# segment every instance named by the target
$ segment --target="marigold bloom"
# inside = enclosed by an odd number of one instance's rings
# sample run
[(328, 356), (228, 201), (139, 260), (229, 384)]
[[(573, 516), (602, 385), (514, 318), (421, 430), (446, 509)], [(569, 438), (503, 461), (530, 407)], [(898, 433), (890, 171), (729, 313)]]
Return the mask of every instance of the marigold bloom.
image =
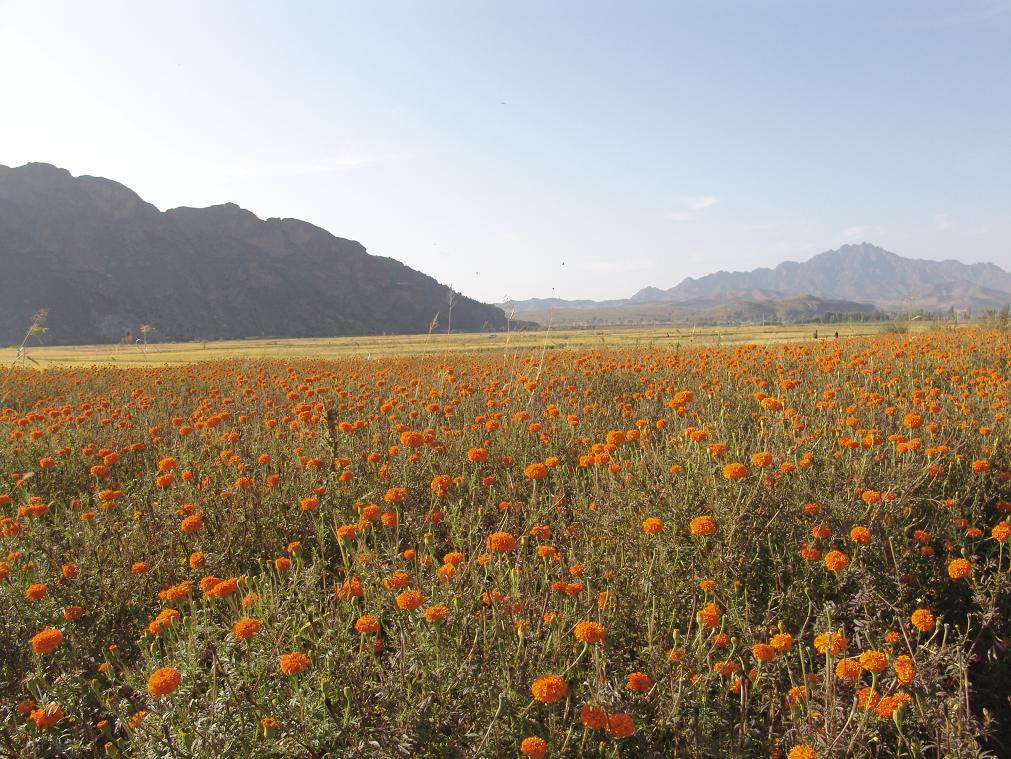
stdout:
[(143, 574), (147, 573), (151, 569), (147, 562), (140, 561), (134, 563), (131, 567), (131, 571), (135, 574)]
[(949, 562), (947, 568), (947, 572), (950, 578), (955, 580), (964, 578), (970, 574), (972, 568), (970, 562), (963, 558), (956, 558)]
[(814, 640), (814, 646), (819, 653), (824, 655), (826, 652), (830, 652), (833, 656), (837, 656), (843, 653), (848, 646), (848, 642), (841, 632), (834, 633), (830, 632), (817, 635)]
[(840, 660), (835, 667), (835, 671), (836, 677), (844, 682), (852, 684), (858, 680), (861, 674), (862, 669), (858, 660), (854, 658), (846, 658)]
[(724, 479), (733, 481), (742, 479), (746, 477), (748, 473), (747, 467), (740, 463), (735, 462), (726, 464), (722, 469), (722, 475)]
[(167, 695), (176, 690), (180, 684), (181, 680), (181, 676), (177, 669), (170, 666), (166, 666), (155, 670), (150, 676), (147, 683), (147, 690), (152, 696), (159, 697)]
[(912, 658), (907, 655), (900, 655), (895, 662), (894, 667), (898, 681), (903, 684), (907, 684), (913, 680), (915, 676), (915, 668)]
[(832, 550), (827, 553), (824, 558), (824, 562), (827, 569), (834, 572), (838, 572), (844, 570), (849, 564), (849, 559), (843, 552), (836, 550)]
[(84, 608), (79, 605), (71, 605), (63, 608), (63, 616), (65, 620), (71, 622), (79, 620), (84, 615)]
[(581, 621), (575, 625), (574, 631), (574, 636), (580, 641), (589, 644), (596, 644), (602, 641), (606, 635), (606, 628), (602, 625), (598, 623), (590, 621)]
[(449, 613), (449, 610), (447, 606), (441, 604), (430, 607), (424, 611), (424, 615), (425, 621), (434, 622), (441, 621), (447, 617)]
[(548, 748), (548, 744), (542, 738), (534, 736), (530, 736), (523, 739), (520, 746), (520, 750), (523, 755), (535, 759), (541, 759), (547, 754)]
[(53, 628), (45, 628), (30, 639), (33, 652), (37, 654), (46, 654), (51, 652), (57, 648), (63, 641), (63, 635), (60, 630)]
[(699, 619), (703, 626), (709, 628), (714, 628), (719, 626), (722, 613), (718, 605), (714, 602), (710, 602), (703, 607), (698, 613)]
[(754, 658), (761, 662), (768, 662), (773, 660), (777, 651), (772, 645), (764, 643), (757, 643), (752, 646), (751, 651)]
[(189, 516), (183, 519), (180, 524), (181, 531), (185, 533), (195, 533), (202, 529), (203, 524), (202, 515), (198, 513)]
[(25, 592), (25, 595), (28, 600), (35, 601), (42, 599), (47, 595), (47, 588), (45, 584), (41, 583), (35, 583), (28, 586)]
[(42, 731), (52, 727), (66, 716), (56, 703), (51, 703), (43, 709), (35, 709), (31, 711), (30, 717), (35, 724), (37, 730)]
[(366, 614), (359, 617), (355, 624), (355, 629), (358, 633), (363, 634), (375, 635), (379, 633), (380, 629), (380, 624), (377, 618), (370, 614)]
[(235, 622), (232, 629), (233, 634), (236, 638), (249, 640), (253, 638), (260, 629), (261, 625), (260, 621), (255, 618), (249, 617), (244, 617)]
[(515, 537), (509, 532), (500, 531), (491, 534), (486, 541), (488, 549), (502, 553), (514, 550), (518, 546)]
[(296, 651), (281, 655), (280, 661), (280, 670), (283, 675), (290, 676), (298, 674), (308, 669), (310, 665), (310, 660), (305, 654)]
[(530, 479), (537, 480), (544, 479), (548, 473), (548, 467), (541, 463), (533, 463), (524, 468), (524, 476)]
[(652, 535), (658, 534), (663, 528), (664, 524), (662, 520), (656, 517), (650, 517), (643, 521), (642, 528), (645, 534)]
[(884, 652), (872, 650), (862, 652), (858, 659), (861, 667), (866, 670), (873, 673), (879, 673), (884, 671), (887, 666), (887, 657)]
[(419, 591), (413, 590), (406, 590), (399, 594), (396, 599), (396, 604), (401, 610), (412, 611), (422, 606), (425, 600), (423, 595)]
[(850, 537), (853, 541), (863, 545), (869, 544), (871, 540), (872, 535), (869, 529), (862, 525), (855, 525), (850, 532)]
[(555, 674), (547, 674), (539, 677), (534, 680), (531, 685), (531, 692), (534, 698), (539, 701), (546, 704), (553, 703), (565, 697), (568, 691), (567, 684), (564, 678)]
[(1001, 542), (1006, 542), (1010, 536), (1011, 538), (1011, 521), (1004, 520), (997, 523), (991, 530), (991, 535), (994, 540)]
[(700, 515), (692, 519), (689, 526), (690, 534), (696, 536), (705, 536), (714, 534), (717, 528), (716, 522), (711, 516), (705, 515)]
[(788, 633), (780, 633), (772, 636), (770, 643), (775, 650), (781, 652), (787, 651), (791, 649), (794, 641), (792, 635)]
[(482, 463), (487, 461), (489, 457), (487, 449), (476, 447), (474, 448), (470, 448), (467, 453), (467, 459), (473, 463)]
[(652, 681), (648, 674), (641, 672), (634, 672), (627, 675), (626, 682), (626, 687), (629, 691), (645, 693), (652, 687)]
[(607, 724), (607, 715), (604, 709), (586, 703), (582, 708), (580, 714), (580, 721), (586, 729), (593, 730), (604, 728)]
[(913, 612), (910, 619), (913, 626), (922, 632), (926, 633), (932, 631), (935, 625), (935, 617), (928, 609), (920, 608)]
[(813, 748), (806, 744), (797, 744), (791, 748), (788, 754), (788, 759), (818, 759), (817, 753), (815, 752)]
[(629, 737), (634, 733), (635, 725), (631, 716), (624, 712), (620, 712), (612, 715), (608, 718), (607, 731), (611, 736), (618, 738), (625, 738)]

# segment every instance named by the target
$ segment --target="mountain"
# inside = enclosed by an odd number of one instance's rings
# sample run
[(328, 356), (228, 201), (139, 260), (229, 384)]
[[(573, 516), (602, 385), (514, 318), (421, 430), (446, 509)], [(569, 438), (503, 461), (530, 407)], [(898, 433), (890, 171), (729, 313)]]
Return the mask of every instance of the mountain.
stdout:
[(997, 310), (1011, 303), (1011, 274), (990, 263), (965, 264), (954, 260), (936, 261), (904, 258), (874, 245), (862, 243), (824, 252), (803, 263), (789, 261), (772, 268), (761, 268), (748, 272), (721, 271), (698, 278), (688, 278), (666, 290), (652, 286), (641, 289), (628, 299), (601, 301), (541, 299), (508, 302), (508, 308), (526, 318), (559, 326), (593, 324), (630, 324), (677, 321), (685, 322), (800, 321), (817, 318), (827, 313), (869, 315), (878, 310), (947, 312), (951, 309), (981, 314), (990, 309)]
[(812, 296), (794, 296), (789, 298), (745, 297), (728, 297), (702, 298), (678, 302), (671, 301), (650, 303), (604, 302), (562, 308), (526, 309), (521, 312), (525, 318), (554, 327), (571, 327), (613, 325), (698, 324), (728, 324), (778, 322), (795, 323), (816, 320), (831, 314), (875, 316), (878, 310), (874, 305), (842, 300), (817, 298)]
[(892, 303), (928, 290), (933, 287), (958, 282), (964, 282), (998, 291), (1011, 292), (1011, 274), (990, 263), (965, 264), (954, 260), (936, 261), (904, 258), (874, 245), (863, 243), (821, 253), (802, 263), (786, 261), (771, 269), (761, 268), (748, 272), (731, 272), (721, 271), (696, 279), (690, 277), (668, 290), (644, 289), (632, 296), (630, 302), (685, 301), (693, 298), (716, 297), (734, 291), (757, 288), (782, 295), (812, 295), (824, 298), (836, 298), (875, 303)]
[(298, 219), (261, 218), (233, 204), (160, 211), (123, 185), (105, 178), (73, 175), (48, 164), (35, 163), (15, 168), (0, 167), (0, 345), (20, 342), (37, 309), (48, 309), (46, 343), (91, 343), (115, 341), (149, 323), (161, 339), (182, 340), (266, 336), (295, 337), (426, 332), (438, 314), (437, 330), (504, 330), (507, 320), (503, 310), (454, 294), (450, 326), (449, 288), (391, 258), (370, 255), (360, 243), (340, 238)]

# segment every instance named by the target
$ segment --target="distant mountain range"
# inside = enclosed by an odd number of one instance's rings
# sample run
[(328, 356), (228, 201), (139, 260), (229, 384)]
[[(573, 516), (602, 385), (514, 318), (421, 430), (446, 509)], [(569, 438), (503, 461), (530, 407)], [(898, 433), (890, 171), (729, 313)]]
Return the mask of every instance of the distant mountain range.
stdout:
[(435, 280), (392, 259), (368, 254), (360, 243), (340, 238), (303, 220), (272, 218), (263, 220), (233, 204), (160, 211), (125, 186), (109, 179), (87, 176), (74, 177), (66, 170), (35, 162), (18, 168), (0, 167), (0, 345), (19, 342), (37, 309), (48, 309), (46, 343), (91, 343), (117, 341), (148, 323), (160, 339), (184, 340), (270, 336), (295, 337), (426, 332), (437, 318), (436, 331), (499, 330), (507, 326), (503, 310), (453, 293)]
[(874, 245), (864, 243), (822, 253), (803, 263), (789, 261), (772, 268), (761, 268), (748, 272), (718, 272), (696, 279), (690, 277), (666, 290), (648, 286), (627, 299), (604, 301), (536, 299), (503, 303), (503, 308), (542, 323), (550, 318), (557, 325), (587, 323), (631, 323), (654, 320), (753, 321), (802, 321), (832, 313), (868, 313), (876, 310), (945, 312), (969, 310), (977, 314), (1011, 304), (1011, 274), (991, 263), (965, 264), (954, 260), (936, 261), (904, 258)]

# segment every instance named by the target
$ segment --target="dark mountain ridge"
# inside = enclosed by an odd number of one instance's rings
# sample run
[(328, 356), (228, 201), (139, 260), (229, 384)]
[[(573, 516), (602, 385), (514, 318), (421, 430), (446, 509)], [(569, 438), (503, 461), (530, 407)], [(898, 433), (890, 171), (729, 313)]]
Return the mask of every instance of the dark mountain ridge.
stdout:
[(16, 168), (0, 167), (0, 344), (20, 341), (36, 309), (49, 309), (47, 343), (111, 342), (138, 330), (141, 324), (152, 324), (161, 339), (185, 340), (268, 336), (297, 337), (426, 332), (437, 315), (437, 330), (505, 329), (507, 319), (501, 309), (455, 294), (450, 308), (450, 289), (433, 279), (390, 258), (370, 255), (360, 243), (340, 238), (298, 219), (260, 218), (234, 204), (160, 211), (119, 182), (92, 176), (73, 177), (67, 170), (36, 163)]

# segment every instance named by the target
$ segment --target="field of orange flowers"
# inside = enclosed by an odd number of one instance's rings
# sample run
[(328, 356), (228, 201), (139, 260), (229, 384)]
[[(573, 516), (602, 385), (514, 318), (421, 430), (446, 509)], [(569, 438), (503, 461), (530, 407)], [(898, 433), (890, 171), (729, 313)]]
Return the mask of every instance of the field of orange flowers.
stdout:
[(722, 349), (600, 351), (298, 362), (230, 361), (160, 369), (11, 371), (0, 387), (0, 754), (21, 757), (445, 756), (950, 757), (1010, 754), (1011, 578), (1009, 567), (1011, 349), (1005, 335), (968, 330)]

